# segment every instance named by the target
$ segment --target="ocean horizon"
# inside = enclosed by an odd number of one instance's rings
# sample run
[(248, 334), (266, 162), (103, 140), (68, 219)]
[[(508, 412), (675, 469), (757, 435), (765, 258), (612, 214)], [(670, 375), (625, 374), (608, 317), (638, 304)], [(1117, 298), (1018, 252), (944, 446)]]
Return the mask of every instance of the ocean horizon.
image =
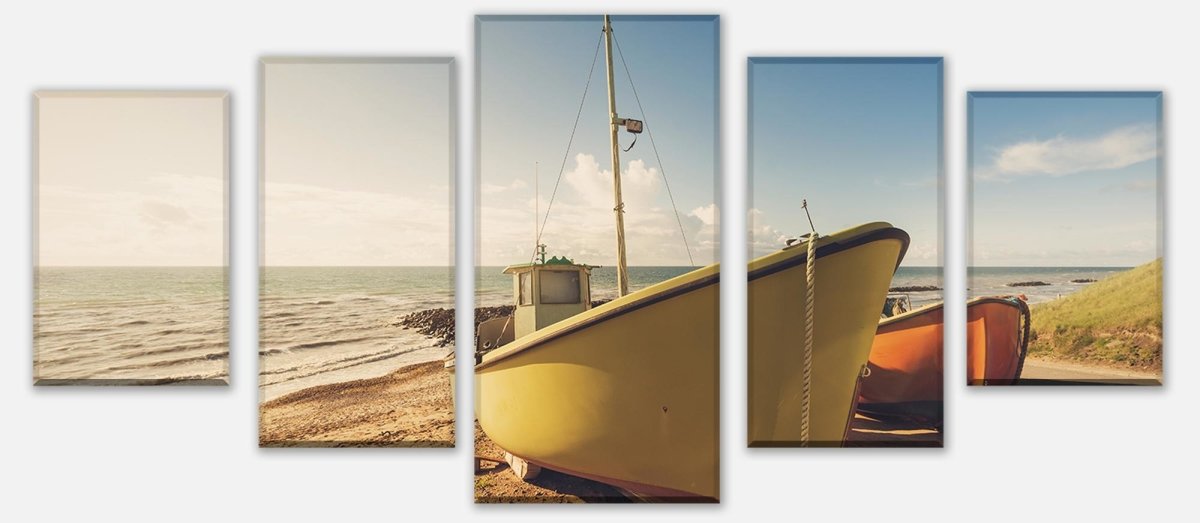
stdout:
[[(967, 271), (968, 297), (1024, 294), (1030, 304), (1042, 303), (1069, 295), (1089, 285), (1089, 283), (1076, 283), (1071, 280), (1099, 280), (1115, 274), (1133, 269), (1134, 267), (1100, 266), (1091, 267), (1079, 266), (968, 266)], [(1046, 282), (1049, 285), (1010, 287), (1011, 283), (1032, 282)]]
[(227, 269), (223, 266), (153, 267), (113, 267), (41, 266), (35, 268), (34, 293), (34, 379), (53, 381), (224, 381), (228, 379), (228, 326)]
[[(511, 305), (514, 300), (512, 293), (512, 276), (503, 274), (504, 266), (477, 266), (476, 279), (476, 306), (488, 306)], [(700, 268), (700, 266), (629, 266), (629, 283), (631, 291), (635, 291)], [(943, 272), (941, 266), (902, 266), (895, 272), (890, 287), (910, 286), (929, 286), (942, 288)], [(611, 299), (616, 297), (616, 270), (611, 265), (593, 268), (592, 285), (592, 299)], [(903, 293), (908, 294), (914, 306), (918, 306), (942, 301), (942, 290)]]
[[(228, 268), (224, 266), (128, 267), (41, 266), (36, 268), (34, 322), (35, 376), (50, 380), (228, 380)], [(454, 307), (454, 266), (367, 266), (313, 267), (260, 265), (260, 389), (264, 399), (317, 385), (384, 375), (404, 365), (440, 358), (450, 349), (397, 323), (402, 316), (420, 310)], [(1087, 286), (1072, 279), (1101, 279), (1131, 267), (969, 267), (968, 296), (1025, 294), (1031, 303), (1049, 301)], [(476, 306), (508, 305), (513, 302), (511, 276), (502, 274), (501, 266), (482, 266), (476, 272)], [(683, 266), (630, 266), (630, 287), (636, 290), (699, 268)], [(891, 286), (942, 286), (942, 267), (901, 266), (893, 277)], [(615, 267), (599, 267), (593, 270), (593, 299), (615, 298)], [(941, 290), (906, 293), (916, 307), (942, 300)], [(1044, 281), (1050, 285), (1034, 287), (1007, 287), (1018, 281)]]

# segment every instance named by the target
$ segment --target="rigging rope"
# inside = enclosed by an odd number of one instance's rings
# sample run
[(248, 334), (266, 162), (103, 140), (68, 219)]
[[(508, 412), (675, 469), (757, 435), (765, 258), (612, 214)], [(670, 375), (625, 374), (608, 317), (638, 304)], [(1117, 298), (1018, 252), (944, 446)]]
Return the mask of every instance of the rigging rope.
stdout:
[[(809, 447), (810, 435), (810, 408), (811, 390), (812, 356), (814, 342), (815, 314), (815, 277), (816, 243), (818, 235), (814, 227), (808, 239), (805, 280), (805, 320), (802, 383), (801, 412), (800, 447)], [(804, 210), (808, 213), (806, 200), (802, 200)], [(809, 217), (810, 227), (812, 227), (811, 217)]]
[(674, 212), (691, 266), (695, 266), (695, 264), (685, 230), (669, 184), (661, 158), (654, 139), (652, 129), (649, 125), (646, 113), (643, 107), (631, 74), (614, 31), (612, 38), (624, 69), (640, 113), (641, 113), (645, 130), (650, 139), (653, 150)]
[(582, 113), (599, 54), (603, 36), (603, 31), (598, 39), (592, 63), (589, 70), (583, 93), (569, 139), (551, 195), (544, 217), (535, 237), (535, 244), (531, 255), (530, 264), (534, 263), (545, 227), (561, 181)]

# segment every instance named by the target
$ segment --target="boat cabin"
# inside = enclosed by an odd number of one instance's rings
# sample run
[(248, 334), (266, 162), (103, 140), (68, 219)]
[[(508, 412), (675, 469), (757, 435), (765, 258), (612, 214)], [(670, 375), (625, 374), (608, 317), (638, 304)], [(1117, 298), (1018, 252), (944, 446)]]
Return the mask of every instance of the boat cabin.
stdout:
[(513, 275), (514, 311), (512, 315), (483, 321), (476, 328), (476, 362), (481, 361), (482, 355), (514, 340), (557, 322), (591, 309), (590, 279), (592, 266), (577, 264), (565, 257), (554, 257), (547, 260), (542, 249), (540, 260), (533, 263), (509, 266), (502, 272)]
[(515, 306), (513, 317), (514, 335), (518, 338), (587, 310), (591, 309), (590, 283), (591, 266), (578, 264), (565, 257), (554, 257), (539, 263), (515, 265), (506, 268), (503, 273), (513, 275)]

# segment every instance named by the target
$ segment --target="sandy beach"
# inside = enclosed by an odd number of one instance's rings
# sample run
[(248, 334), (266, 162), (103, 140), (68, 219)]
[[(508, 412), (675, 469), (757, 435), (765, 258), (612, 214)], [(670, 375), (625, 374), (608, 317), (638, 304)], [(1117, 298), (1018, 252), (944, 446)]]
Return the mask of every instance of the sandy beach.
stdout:
[[(482, 467), (475, 472), (475, 500), (480, 503), (626, 503), (639, 501), (627, 496), (614, 487), (598, 482), (545, 469), (535, 478), (527, 482), (518, 478), (503, 461), (504, 451), (490, 440), (476, 422), (474, 427), (475, 435), (475, 453)], [(942, 447), (941, 434), (926, 423), (888, 421), (877, 419), (861, 414), (856, 414), (849, 439), (845, 443), (845, 447)]]
[(441, 359), (407, 366), (381, 377), (310, 387), (269, 401), (260, 405), (260, 447), (451, 447), (454, 442), (454, 416), (450, 374), (445, 369)]
[[(605, 484), (545, 469), (535, 478), (527, 482), (520, 479), (510, 471), (507, 463), (482, 460), (482, 469), (475, 471), (475, 500), (481, 503), (577, 503), (604, 502), (628, 502), (632, 501), (616, 489)], [(489, 439), (476, 422), (475, 427), (475, 455), (501, 461), (505, 452)]]

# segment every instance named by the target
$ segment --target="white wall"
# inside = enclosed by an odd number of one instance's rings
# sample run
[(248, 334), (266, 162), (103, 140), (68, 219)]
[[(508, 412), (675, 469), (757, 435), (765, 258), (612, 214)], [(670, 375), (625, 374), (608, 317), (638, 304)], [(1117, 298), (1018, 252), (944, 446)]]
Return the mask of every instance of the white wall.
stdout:
[[(256, 446), (256, 58), (284, 54), (453, 55), (459, 59), (461, 181), (473, 174), (473, 13), (562, 12), (554, 1), (420, 3), (333, 1), (268, 6), (212, 0), (182, 4), (111, 1), (100, 2), (9, 2), (0, 16), (0, 166), (5, 178), (2, 193), (3, 338), (9, 342), (0, 355), (0, 519), (134, 519), (405, 520), (482, 517), (701, 519), (763, 516), (805, 521), (878, 518), (896, 521), (1037, 518), (1151, 518), (1179, 514), (1195, 499), (1191, 470), (1197, 466), (1196, 419), (1198, 337), (1185, 331), (1197, 311), (1194, 249), (1185, 225), (1197, 222), (1194, 144), (1199, 143), (1195, 17), (1190, 8), (1146, 0), (1115, 8), (1051, 6), (1045, 1), (967, 2), (870, 2), (878, 5), (744, 0), (733, 6), (709, 0), (685, 4), (652, 0), (605, 2), (612, 12), (667, 12), (720, 13), (722, 29), (725, 216), (722, 373), (722, 505), (537, 509), (472, 506), (470, 405), (460, 404), (458, 448), (451, 450), (259, 450)], [(947, 448), (943, 450), (748, 450), (744, 448), (746, 400), (744, 247), (746, 55), (942, 55), (946, 57), (948, 299), (964, 299), (965, 90), (1006, 88), (1165, 89), (1168, 233), (1167, 385), (1160, 389), (965, 389), (961, 374), (951, 371), (947, 381)], [(30, 108), (34, 88), (219, 88), (233, 91), (233, 385), (227, 388), (107, 389), (38, 388), (31, 387)], [(962, 368), (961, 330), (950, 331), (947, 368)], [(469, 193), (460, 198), (460, 237), (473, 235)], [(470, 240), (460, 242), (459, 263), (470, 261)], [(950, 324), (962, 321), (963, 311), (950, 309)], [(463, 366), (459, 387), (470, 386)], [(464, 273), (459, 289), (473, 285)]]

